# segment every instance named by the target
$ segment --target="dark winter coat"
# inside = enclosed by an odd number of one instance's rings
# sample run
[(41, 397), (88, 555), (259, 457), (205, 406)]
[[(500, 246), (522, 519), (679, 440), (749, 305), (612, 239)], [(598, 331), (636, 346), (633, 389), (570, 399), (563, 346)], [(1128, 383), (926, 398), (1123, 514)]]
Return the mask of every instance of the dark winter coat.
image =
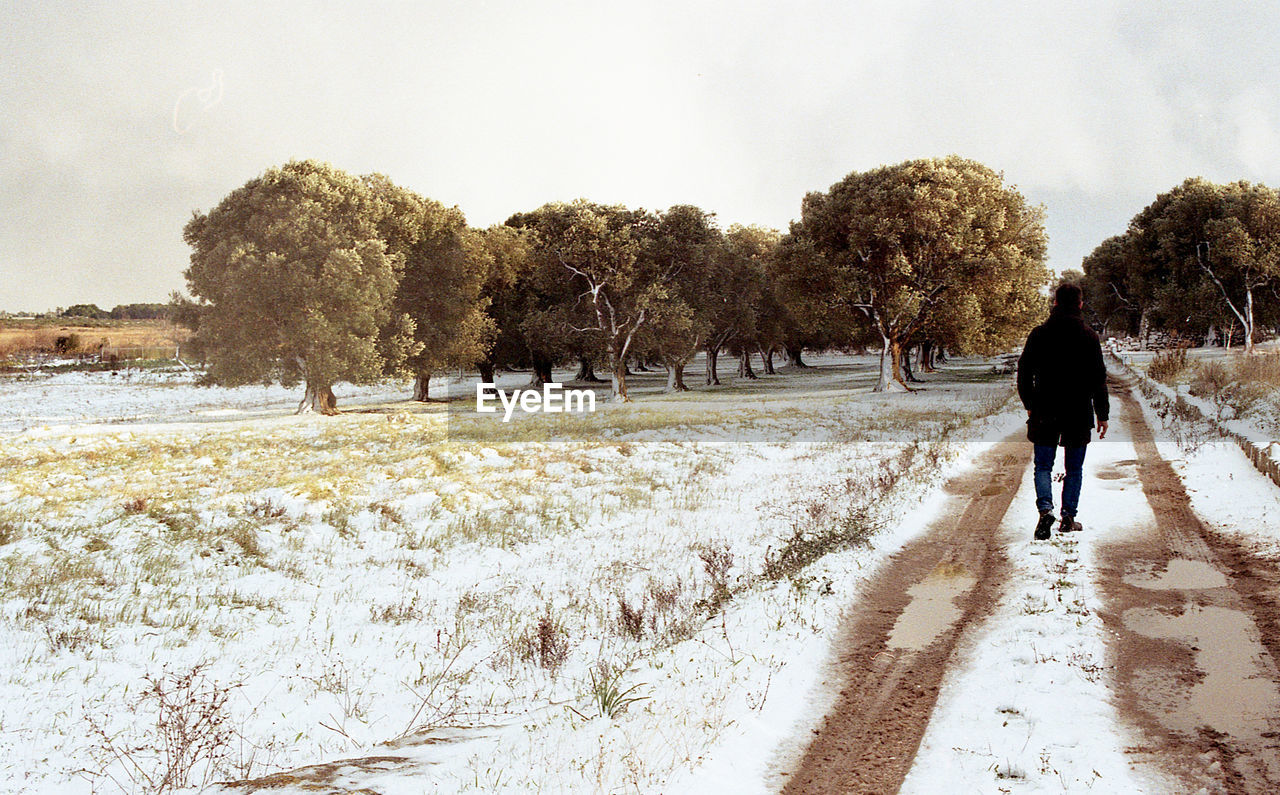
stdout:
[(1029, 335), (1018, 363), (1017, 383), (1019, 395), (1025, 408), (1029, 411), (1028, 437), (1033, 443), (1045, 445), (1080, 446), (1088, 443), (1095, 421), (1109, 421), (1109, 399), (1106, 384), (1106, 370), (1098, 336), (1084, 324), (1081, 314), (1054, 307), (1047, 321), (1034, 329)]

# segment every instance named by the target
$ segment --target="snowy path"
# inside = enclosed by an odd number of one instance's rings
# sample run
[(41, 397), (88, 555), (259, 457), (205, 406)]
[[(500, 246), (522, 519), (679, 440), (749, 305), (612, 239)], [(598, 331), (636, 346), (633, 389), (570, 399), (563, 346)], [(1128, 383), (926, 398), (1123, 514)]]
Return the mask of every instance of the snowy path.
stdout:
[[(1055, 536), (1048, 545), (1029, 540), (1035, 516), (1029, 470), (995, 541), (1009, 554), (1013, 573), (999, 610), (963, 642), (902, 792), (1260, 792), (1280, 789), (1278, 729), (1280, 682), (1275, 665), (1278, 647), (1276, 594), (1280, 576), (1275, 557), (1262, 555), (1217, 533), (1193, 512), (1182, 482), (1158, 450), (1139, 407), (1124, 385), (1116, 385), (1117, 415), (1110, 440), (1090, 446), (1082, 508), (1086, 531), (1078, 536)], [(1242, 503), (1275, 498), (1268, 488), (1265, 494), (1239, 494)], [(1229, 462), (1238, 469), (1245, 460), (1238, 455)]]
[(841, 635), (835, 673), (840, 695), (782, 792), (789, 793), (885, 792), (895, 791), (912, 762), (958, 638), (992, 609), (1000, 594), (1009, 567), (1003, 552), (989, 542), (989, 529), (998, 524), (1008, 508), (1021, 472), (1027, 468), (1029, 450), (1014, 435), (986, 452), (969, 471), (946, 484), (951, 497), (929, 532), (894, 555), (862, 592), (857, 607)]
[(942, 693), (914, 765), (901, 790), (905, 793), (955, 793), (1088, 791), (1137, 793), (1174, 792), (1168, 783), (1133, 771), (1124, 751), (1134, 740), (1126, 735), (1110, 696), (1107, 630), (1098, 614), (1104, 608), (1096, 584), (1099, 539), (1131, 536), (1154, 523), (1154, 515), (1136, 484), (1101, 476), (1133, 463), (1135, 454), (1127, 423), (1115, 422), (1106, 441), (1092, 443), (1086, 459), (1080, 518), (1086, 529), (1079, 535), (1054, 535), (1048, 543), (1032, 541), (1031, 532), (1037, 517), (1031, 467), (1026, 468), (1012, 507), (994, 538), (1009, 554), (1012, 574), (999, 610), (969, 638)]

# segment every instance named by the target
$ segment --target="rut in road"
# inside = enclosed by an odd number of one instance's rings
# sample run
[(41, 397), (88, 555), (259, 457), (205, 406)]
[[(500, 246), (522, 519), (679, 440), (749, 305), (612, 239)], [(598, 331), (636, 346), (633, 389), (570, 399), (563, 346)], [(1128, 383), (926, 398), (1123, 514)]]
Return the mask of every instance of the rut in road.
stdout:
[(839, 682), (839, 696), (783, 787), (783, 793), (896, 792), (910, 769), (960, 636), (995, 608), (1009, 564), (995, 534), (1029, 464), (1031, 449), (1020, 430), (977, 459), (975, 467), (945, 484), (950, 496), (941, 518), (920, 537), (893, 556), (869, 582), (841, 631), (834, 674)]
[(1280, 792), (1280, 678), (1276, 665), (1280, 648), (1280, 566), (1207, 528), (1193, 511), (1187, 491), (1169, 462), (1160, 456), (1151, 430), (1127, 384), (1113, 380), (1112, 391), (1119, 399), (1134, 442), (1137, 459), (1121, 463), (1133, 467), (1156, 521), (1151, 531), (1104, 547), (1101, 589), (1106, 607), (1102, 617), (1111, 632), (1111, 653), (1115, 670), (1113, 686), (1123, 718), (1137, 731), (1142, 743), (1130, 750), (1136, 760), (1155, 765), (1184, 781), (1188, 792), (1227, 793)]

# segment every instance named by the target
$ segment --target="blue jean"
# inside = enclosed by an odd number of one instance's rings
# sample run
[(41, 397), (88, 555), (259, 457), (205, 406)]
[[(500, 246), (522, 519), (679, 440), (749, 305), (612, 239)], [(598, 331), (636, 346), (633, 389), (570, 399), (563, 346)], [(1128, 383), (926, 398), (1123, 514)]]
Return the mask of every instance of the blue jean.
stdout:
[[(1082, 483), (1082, 468), (1087, 445), (1074, 447), (1064, 447), (1065, 475), (1062, 492), (1062, 516), (1076, 517)], [(1054, 507), (1052, 492), (1052, 471), (1056, 456), (1057, 447), (1052, 445), (1038, 445), (1034, 446), (1034, 480), (1036, 495), (1036, 507), (1041, 513), (1052, 512)]]

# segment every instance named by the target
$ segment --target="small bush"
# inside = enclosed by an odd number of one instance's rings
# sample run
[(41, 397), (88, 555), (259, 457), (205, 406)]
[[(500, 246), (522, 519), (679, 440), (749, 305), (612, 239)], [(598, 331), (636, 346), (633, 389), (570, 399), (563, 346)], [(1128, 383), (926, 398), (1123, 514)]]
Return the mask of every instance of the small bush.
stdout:
[(645, 624), (645, 607), (643, 602), (633, 607), (621, 593), (617, 598), (619, 606), (618, 626), (622, 634), (634, 640), (640, 640), (644, 634)]
[(647, 699), (647, 697), (633, 695), (639, 686), (637, 685), (624, 689), (620, 686), (621, 672), (613, 672), (609, 664), (601, 662), (589, 672), (591, 684), (590, 694), (590, 702), (596, 714), (592, 717), (603, 717), (614, 719), (620, 716), (633, 704)]
[(376, 605), (370, 606), (371, 622), (397, 624), (423, 620), (423, 612), (419, 606), (416, 594), (412, 599), (380, 607)]
[(135, 714), (150, 715), (154, 721), (152, 733), (136, 742), (125, 741), (118, 735), (109, 735), (101, 723), (91, 717), (87, 718), (93, 743), (90, 752), (99, 770), (86, 772), (91, 778), (108, 780), (125, 792), (165, 793), (192, 786), (203, 788), (218, 776), (231, 754), (230, 743), (234, 736), (226, 703), (234, 686), (225, 686), (209, 680), (203, 672), (207, 664), (201, 662), (185, 674), (146, 675), (147, 686), (131, 705)]
[(24, 534), (24, 528), (26, 521), (21, 517), (8, 511), (0, 513), (0, 546), (12, 543), (20, 539)]
[(229, 539), (239, 547), (245, 556), (252, 558), (261, 558), (264, 553), (259, 543), (257, 530), (251, 522), (241, 521), (232, 526), (228, 532)]
[(339, 536), (347, 537), (353, 534), (352, 517), (355, 512), (355, 508), (346, 502), (333, 502), (325, 511), (322, 516), (322, 521), (334, 528)]
[(569, 639), (567, 630), (552, 614), (549, 604), (534, 627), (519, 640), (519, 656), (526, 661), (532, 661), (554, 675), (567, 659), (569, 652)]
[(250, 499), (245, 502), (245, 510), (251, 516), (262, 519), (277, 519), (287, 516), (287, 508), (269, 497), (264, 499)]
[(1264, 401), (1273, 390), (1270, 380), (1272, 376), (1280, 376), (1280, 372), (1272, 373), (1273, 365), (1266, 362), (1258, 363), (1255, 359), (1280, 357), (1243, 357), (1229, 366), (1219, 361), (1197, 362), (1190, 384), (1190, 390), (1192, 394), (1210, 401), (1215, 405), (1218, 418), (1223, 419), (1232, 415), (1239, 417), (1248, 414)]
[(714, 612), (731, 596), (728, 580), (728, 573), (734, 563), (734, 557), (726, 542), (722, 542), (717, 546), (704, 546), (698, 549), (698, 555), (709, 580), (711, 588), (711, 593), (707, 600), (709, 608)]
[(1196, 362), (1194, 367), (1189, 387), (1191, 394), (1201, 397), (1211, 398), (1228, 387), (1234, 379), (1232, 374), (1222, 362), (1213, 360)]
[(1148, 375), (1152, 378), (1167, 385), (1174, 385), (1187, 368), (1187, 353), (1185, 348), (1177, 348), (1159, 353), (1153, 358), (1148, 367)]
[(1238, 358), (1235, 365), (1237, 379), (1242, 382), (1260, 385), (1274, 389), (1280, 389), (1280, 354), (1260, 354)]

